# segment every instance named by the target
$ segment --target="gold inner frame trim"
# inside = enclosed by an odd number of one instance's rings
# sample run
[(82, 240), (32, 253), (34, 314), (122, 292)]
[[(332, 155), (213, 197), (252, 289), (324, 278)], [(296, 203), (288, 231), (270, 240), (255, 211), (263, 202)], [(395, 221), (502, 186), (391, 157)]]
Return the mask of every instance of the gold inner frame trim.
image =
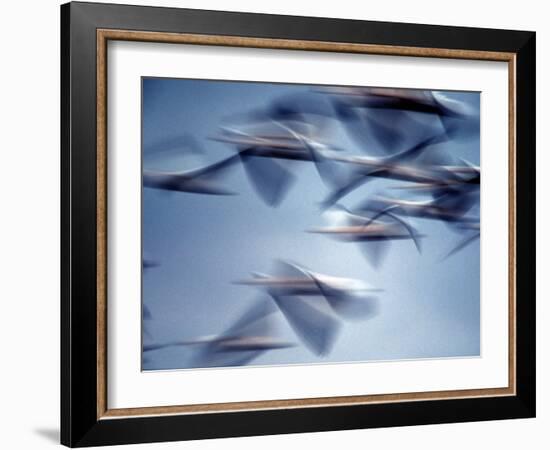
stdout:
[[(97, 419), (113, 419), (125, 417), (207, 413), (337, 406), (412, 401), (508, 396), (516, 395), (516, 172), (515, 168), (516, 152), (515, 140), (516, 122), (516, 53), (436, 48), (428, 48), (335, 42), (256, 38), (233, 36), (189, 34), (106, 29), (97, 29), (97, 220)], [(109, 40), (240, 47), (370, 54), (397, 56), (423, 57), (499, 61), (508, 63), (509, 85), (509, 144), (508, 148), (509, 172), (509, 297), (508, 387), (497, 388), (346, 396), (239, 402), (109, 409), (107, 403), (107, 203), (107, 46)]]

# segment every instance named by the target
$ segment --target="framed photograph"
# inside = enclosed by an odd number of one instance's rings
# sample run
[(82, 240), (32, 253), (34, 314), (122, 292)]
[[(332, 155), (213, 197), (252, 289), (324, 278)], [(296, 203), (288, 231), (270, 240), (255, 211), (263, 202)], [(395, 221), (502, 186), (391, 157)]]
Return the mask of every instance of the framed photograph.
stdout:
[(531, 32), (70, 2), (61, 7), (62, 98), (61, 200), (62, 204), (61, 441), (70, 447), (533, 417), (535, 412), (535, 35)]

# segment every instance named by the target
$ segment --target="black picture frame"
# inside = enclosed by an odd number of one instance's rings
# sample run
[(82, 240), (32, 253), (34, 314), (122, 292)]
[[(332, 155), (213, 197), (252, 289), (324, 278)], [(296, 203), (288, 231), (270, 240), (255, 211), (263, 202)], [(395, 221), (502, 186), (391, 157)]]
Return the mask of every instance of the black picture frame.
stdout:
[[(535, 33), (531, 32), (257, 14), (72, 2), (61, 6), (61, 360), (61, 443), (72, 447), (320, 431), (535, 417), (535, 412), (535, 106)], [(96, 70), (98, 29), (131, 30), (165, 33), (184, 33), (292, 40), (513, 53), (515, 57), (516, 239), (516, 334), (515, 395), (488, 397), (292, 408), (112, 418), (98, 417), (98, 391), (97, 272), (97, 87)]]

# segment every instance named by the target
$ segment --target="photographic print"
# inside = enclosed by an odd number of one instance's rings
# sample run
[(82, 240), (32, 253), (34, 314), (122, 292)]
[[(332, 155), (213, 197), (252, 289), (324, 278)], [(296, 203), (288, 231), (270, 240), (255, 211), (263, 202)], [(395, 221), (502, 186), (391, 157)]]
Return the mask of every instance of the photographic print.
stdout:
[(343, 430), (536, 417), (535, 294), (535, 165), (536, 33), (525, 31), (121, 5), (78, 3), (61, 5), (61, 267), (61, 443), (74, 447)]
[(386, 87), (314, 85), (237, 81), (142, 77), (142, 371), (306, 364), (325, 364), (432, 358), (480, 357), (480, 93)]

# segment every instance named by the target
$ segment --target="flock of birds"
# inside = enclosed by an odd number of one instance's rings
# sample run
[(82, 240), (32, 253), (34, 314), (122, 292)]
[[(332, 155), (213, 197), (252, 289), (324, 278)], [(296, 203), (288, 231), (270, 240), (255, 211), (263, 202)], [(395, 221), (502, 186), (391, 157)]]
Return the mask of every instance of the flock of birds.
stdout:
[[(466, 141), (479, 136), (479, 112), (467, 104), (433, 91), (380, 88), (348, 87), (315, 89), (315, 95), (280, 97), (263, 109), (243, 115), (241, 124), (223, 125), (213, 139), (231, 146), (235, 154), (213, 164), (180, 172), (143, 171), (143, 186), (147, 188), (211, 195), (235, 195), (221, 180), (230, 168), (241, 165), (261, 200), (272, 207), (280, 205), (296, 178), (292, 165), (292, 161), (305, 161), (314, 165), (321, 179), (329, 189), (329, 193), (318, 205), (330, 223), (307, 231), (360, 245), (368, 261), (375, 267), (379, 267), (392, 241), (411, 240), (420, 253), (424, 237), (409, 220), (417, 218), (442, 222), (456, 231), (461, 237), (443, 258), (448, 258), (480, 238), (479, 204), (480, 168), (448, 151), (445, 143)], [(275, 337), (275, 317), (282, 314), (301, 342), (314, 354), (323, 355), (330, 352), (342, 321), (372, 317), (378, 310), (378, 290), (359, 280), (320, 274), (293, 262), (277, 261), (272, 275), (258, 273), (236, 283), (259, 289), (270, 297), (256, 302), (234, 323), (219, 335), (176, 341), (143, 345), (143, 355), (168, 347), (193, 346), (197, 348), (193, 367), (245, 365), (267, 351), (290, 347), (294, 344)], [(367, 183), (381, 178), (407, 183), (392, 188), (396, 192), (406, 192), (407, 196), (370, 195), (352, 210), (342, 206), (341, 201)], [(341, 126), (352, 143), (366, 154), (354, 155), (329, 141), (334, 126)], [(178, 142), (195, 152), (198, 147), (191, 137), (185, 136)], [(145, 258), (144, 269), (150, 269), (159, 264)], [(153, 317), (144, 304), (143, 317), (146, 322)]]

